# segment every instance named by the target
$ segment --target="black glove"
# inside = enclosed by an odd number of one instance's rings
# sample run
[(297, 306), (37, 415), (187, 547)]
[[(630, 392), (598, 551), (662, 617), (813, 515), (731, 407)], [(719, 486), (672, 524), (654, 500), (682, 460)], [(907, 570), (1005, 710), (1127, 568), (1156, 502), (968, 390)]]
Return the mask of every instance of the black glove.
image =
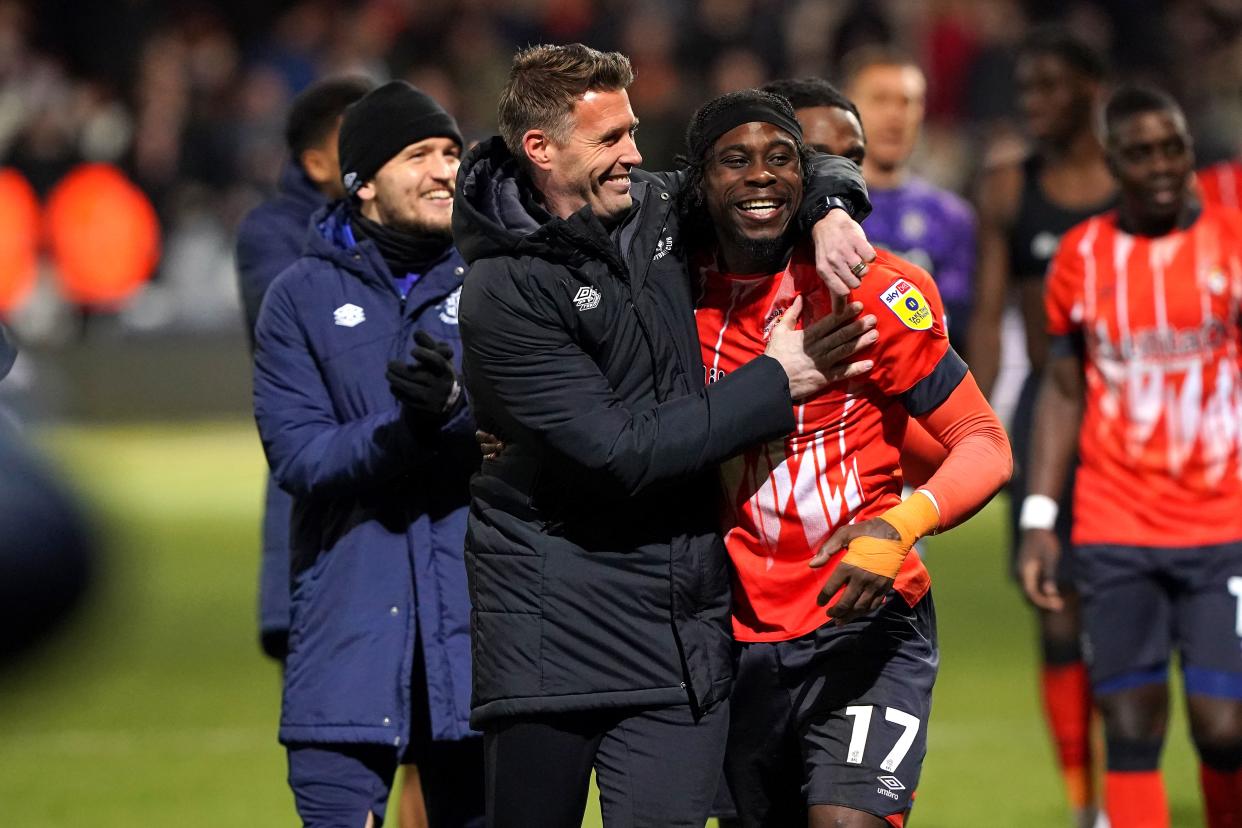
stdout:
[(390, 361), (386, 373), (393, 394), (403, 405), (406, 411), (418, 425), (439, 427), (453, 415), (464, 403), (464, 394), (452, 361), (453, 349), (447, 343), (438, 341), (425, 332), (420, 331), (414, 334), (415, 347), (410, 353), (413, 362)]

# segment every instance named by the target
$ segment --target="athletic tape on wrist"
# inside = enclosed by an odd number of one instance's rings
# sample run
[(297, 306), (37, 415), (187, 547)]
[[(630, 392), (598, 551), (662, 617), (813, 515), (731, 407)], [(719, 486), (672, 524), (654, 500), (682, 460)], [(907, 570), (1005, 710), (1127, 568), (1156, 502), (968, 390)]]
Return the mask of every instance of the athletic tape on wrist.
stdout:
[(919, 489), (907, 499), (883, 513), (880, 518), (894, 527), (901, 537), (901, 541), (908, 549), (923, 536), (931, 533), (937, 526), (939, 522), (938, 508), (929, 495)]
[(1057, 502), (1049, 496), (1040, 494), (1032, 494), (1026, 496), (1023, 501), (1019, 518), (1019, 528), (1023, 530), (1031, 529), (1054, 530), (1060, 508)]
[(841, 563), (853, 565), (869, 572), (895, 580), (902, 566), (910, 548), (901, 541), (864, 536), (856, 538), (850, 542), (847, 552), (841, 559)]
[(896, 540), (863, 536), (853, 539), (841, 561), (887, 578), (895, 579), (910, 549), (918, 539), (933, 531), (939, 523), (938, 508), (929, 494), (919, 490), (904, 501), (883, 513), (880, 518), (890, 525), (898, 532), (900, 539)]

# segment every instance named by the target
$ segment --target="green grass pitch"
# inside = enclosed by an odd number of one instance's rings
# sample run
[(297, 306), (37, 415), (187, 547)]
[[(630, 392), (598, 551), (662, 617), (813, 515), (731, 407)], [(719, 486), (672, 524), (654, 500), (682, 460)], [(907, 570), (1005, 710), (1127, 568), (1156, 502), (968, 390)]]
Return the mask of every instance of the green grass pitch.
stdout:
[[(0, 825), (47, 828), (54, 826), (218, 828), (222, 826), (294, 826), (296, 821), (286, 783), (283, 753), (275, 740), (279, 701), (279, 670), (258, 653), (254, 610), (263, 460), (252, 425), (236, 422), (187, 425), (64, 428), (39, 432), (39, 441), (84, 496), (99, 527), (105, 557), (103, 575), (86, 607), (41, 650), (0, 676)], [(915, 828), (1069, 826), (1037, 702), (1032, 620), (1006, 576), (1001, 543), (1002, 510), (994, 505), (965, 527), (930, 542), (940, 627), (942, 662), (925, 770), (913, 821)], [(1202, 825), (1195, 768), (1180, 704), (1172, 722), (1164, 763), (1175, 826)], [(590, 805), (585, 826), (599, 825), (598, 807)]]

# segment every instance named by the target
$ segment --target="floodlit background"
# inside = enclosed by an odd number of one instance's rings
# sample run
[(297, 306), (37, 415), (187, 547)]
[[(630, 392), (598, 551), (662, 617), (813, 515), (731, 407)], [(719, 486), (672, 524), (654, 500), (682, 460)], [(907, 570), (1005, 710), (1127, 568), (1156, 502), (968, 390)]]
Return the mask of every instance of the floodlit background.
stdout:
[[(671, 166), (689, 113), (708, 96), (782, 76), (833, 73), (844, 52), (867, 43), (896, 42), (920, 56), (929, 80), (928, 121), (915, 167), (936, 182), (968, 194), (983, 163), (1022, 151), (1010, 73), (1015, 42), (1037, 21), (1060, 19), (1107, 52), (1118, 76), (1154, 80), (1178, 95), (1190, 114), (1200, 164), (1234, 156), (1242, 133), (1242, 4), (1228, 0), (698, 0), (334, 1), (0, 0), (0, 312), (23, 350), (12, 375), (0, 385), (0, 416), (21, 422), (21, 465), (0, 463), (0, 482), (54, 490), (63, 527), (84, 519), (90, 541), (79, 557), (47, 562), (46, 590), (10, 598), (11, 639), (33, 632), (41, 606), (67, 610), (32, 646), (0, 649), (0, 826), (211, 826), (296, 824), (276, 734), (280, 674), (258, 649), (255, 611), (263, 458), (249, 413), (249, 367), (231, 258), (238, 219), (270, 191), (283, 159), (282, 123), (289, 98), (316, 78), (341, 72), (407, 78), (455, 113), (469, 141), (491, 135), (496, 98), (515, 46), (576, 40), (630, 54), (638, 74), (631, 99), (643, 123), (638, 142), (651, 169)], [(914, 818), (917, 828), (1069, 825), (1037, 699), (1034, 626), (1008, 576), (1000, 500), (966, 527), (929, 542), (944, 653), (927, 760)], [(1176, 826), (1202, 825), (1195, 768), (1179, 708), (1163, 763)]]

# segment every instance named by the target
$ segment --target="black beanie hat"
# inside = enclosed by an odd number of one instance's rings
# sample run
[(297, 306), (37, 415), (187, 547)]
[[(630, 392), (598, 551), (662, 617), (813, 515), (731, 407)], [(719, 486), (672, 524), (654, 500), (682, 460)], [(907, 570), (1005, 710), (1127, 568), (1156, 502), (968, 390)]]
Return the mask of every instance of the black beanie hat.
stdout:
[(408, 145), (431, 137), (445, 137), (453, 140), (461, 147), (464, 143), (455, 120), (430, 96), (405, 81), (392, 81), (375, 89), (345, 109), (339, 135), (339, 157), (344, 189), (351, 195), (373, 178), (376, 172)]

